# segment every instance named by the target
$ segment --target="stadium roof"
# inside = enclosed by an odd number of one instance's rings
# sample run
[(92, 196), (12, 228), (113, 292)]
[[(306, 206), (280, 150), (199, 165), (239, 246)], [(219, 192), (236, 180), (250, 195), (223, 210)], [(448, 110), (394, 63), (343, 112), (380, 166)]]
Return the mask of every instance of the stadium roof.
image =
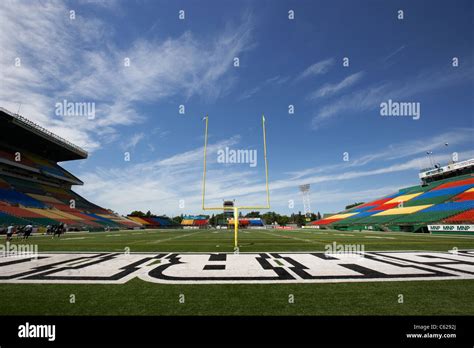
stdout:
[(0, 128), (2, 132), (2, 141), (6, 142), (10, 145), (25, 149), (56, 161), (64, 161), (80, 159), (85, 159), (88, 155), (87, 151), (36, 124), (22, 116), (13, 113), (1, 107), (0, 108)]

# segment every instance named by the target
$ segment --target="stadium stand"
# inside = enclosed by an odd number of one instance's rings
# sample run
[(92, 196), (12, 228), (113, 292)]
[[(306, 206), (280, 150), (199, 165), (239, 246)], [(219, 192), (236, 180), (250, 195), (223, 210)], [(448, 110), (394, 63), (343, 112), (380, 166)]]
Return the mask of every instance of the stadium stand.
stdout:
[(199, 216), (184, 216), (182, 221), (181, 224), (183, 227), (188, 227), (203, 228), (207, 227), (209, 223), (209, 219), (205, 216)]
[[(260, 218), (239, 218), (239, 226), (243, 228), (250, 227), (262, 227), (265, 225), (262, 219)], [(234, 225), (234, 220), (233, 218), (229, 218), (227, 223), (231, 226)]]
[(458, 195), (454, 198), (454, 201), (469, 201), (474, 200), (474, 188), (472, 188)]
[(0, 108), (0, 127), (2, 134), (0, 141), (0, 226), (5, 226), (10, 224), (21, 225), (32, 224), (38, 226), (57, 225), (61, 223), (67, 224), (70, 229), (81, 230), (92, 230), (117, 229), (142, 227), (141, 223), (124, 218), (90, 202), (76, 193), (72, 191), (72, 185), (83, 185), (82, 181), (58, 165), (57, 162), (62, 161), (85, 159), (88, 155), (86, 151), (37, 125), (23, 117)]
[(470, 209), (470, 210), (460, 213), (444, 220), (444, 222), (449, 223), (472, 223), (473, 220), (474, 222), (474, 209)]
[(437, 180), (432, 179), (424, 181), (421, 185), (413, 186), (401, 189), (397, 193), (347, 209), (339, 213), (310, 223), (310, 225), (317, 226), (321, 228), (333, 228), (343, 230), (360, 230), (364, 229), (392, 231), (426, 232), (428, 224), (452, 224), (457, 223), (474, 224), (474, 178), (472, 161), (466, 161), (472, 164), (462, 167), (462, 175), (444, 177)]
[(141, 224), (146, 228), (173, 228), (177, 226), (177, 224), (167, 216), (144, 217), (131, 216), (127, 216), (128, 219)]

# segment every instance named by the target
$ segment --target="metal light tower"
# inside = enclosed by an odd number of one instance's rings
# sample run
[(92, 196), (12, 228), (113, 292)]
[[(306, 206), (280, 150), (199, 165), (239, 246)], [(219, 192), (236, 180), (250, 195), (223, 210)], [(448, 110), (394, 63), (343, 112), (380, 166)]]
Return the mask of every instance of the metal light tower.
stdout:
[(309, 194), (310, 188), (310, 184), (299, 185), (299, 189), (302, 194), (303, 197), (304, 213), (308, 222), (309, 218), (310, 220), (311, 214), (310, 197)]
[(433, 152), (431, 151), (427, 151), (426, 153), (429, 159), (430, 164), (432, 168), (434, 167), (434, 163), (432, 155), (433, 155)]

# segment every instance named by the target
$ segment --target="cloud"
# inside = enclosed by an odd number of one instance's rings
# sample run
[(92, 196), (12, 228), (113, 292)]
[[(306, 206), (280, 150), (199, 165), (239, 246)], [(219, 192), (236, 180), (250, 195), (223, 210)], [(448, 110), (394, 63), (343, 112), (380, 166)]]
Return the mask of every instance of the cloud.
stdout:
[(266, 88), (270, 88), (281, 85), (288, 81), (290, 77), (283, 77), (279, 75), (269, 78), (262, 83), (254, 87), (243, 92), (237, 99), (237, 101), (241, 101), (252, 97), (256, 94), (262, 90)]
[(383, 62), (385, 62), (387, 61), (394, 56), (406, 48), (406, 47), (407, 46), (403, 45), (401, 46), (392, 52), (382, 59)]
[(350, 112), (359, 112), (378, 108), (381, 102), (389, 99), (396, 100), (402, 100), (405, 98), (412, 98), (418, 95), (434, 90), (449, 87), (473, 79), (474, 73), (474, 68), (465, 69), (457, 69), (429, 71), (425, 71), (414, 77), (409, 79), (405, 82), (387, 82), (377, 83), (343, 96), (323, 106), (312, 119), (312, 125), (313, 129), (318, 129), (325, 125), (331, 120), (342, 114)]
[(240, 95), (237, 99), (237, 101), (240, 101), (245, 100), (250, 98), (257, 93), (262, 89), (262, 85), (258, 85), (260, 86), (257, 86), (248, 90), (244, 91), (244, 93)]
[(334, 63), (334, 59), (333, 58), (329, 58), (329, 59), (324, 60), (313, 64), (306, 69), (298, 76), (296, 80), (299, 80), (311, 77), (320, 75), (325, 74)]
[[(188, 31), (178, 36), (147, 40), (142, 38), (134, 39), (119, 47), (115, 44), (119, 39), (110, 23), (95, 17), (89, 10), (86, 18), (77, 6), (75, 20), (69, 19), (69, 8), (64, 2), (52, 0), (39, 2), (9, 1), (0, 1), (0, 45), (2, 52), (0, 59), (0, 105), (15, 112), (21, 102), (21, 114), (35, 122), (91, 151), (100, 148), (104, 141), (102, 135), (107, 134), (109, 139), (116, 138), (121, 126), (127, 126), (143, 122), (146, 118), (137, 111), (141, 104), (161, 101), (171, 97), (183, 102), (195, 97), (211, 102), (226, 94), (234, 84), (237, 78), (232, 68), (232, 58), (243, 54), (254, 46), (252, 41), (253, 21), (251, 14), (245, 14), (239, 23), (227, 26), (211, 37), (199, 38)], [(54, 104), (65, 99), (70, 102), (95, 102), (96, 116), (92, 121), (83, 116), (65, 117), (54, 115)], [(115, 2), (86, 1), (81, 4), (112, 8), (120, 6)], [(21, 66), (15, 66), (15, 58), (21, 58)], [(128, 57), (130, 66), (123, 64)]]
[(142, 132), (138, 133), (136, 133), (131, 136), (127, 142), (123, 142), (122, 145), (122, 149), (127, 150), (132, 150), (145, 138), (145, 134)]
[[(178, 154), (157, 162), (159, 166), (175, 167), (178, 166), (187, 166), (194, 162), (203, 160), (204, 148), (197, 148), (197, 149)], [(227, 140), (212, 145), (208, 145), (207, 150), (208, 155), (211, 153), (217, 152), (217, 150), (222, 148), (234, 145), (240, 140), (240, 136), (234, 136)], [(209, 160), (212, 162), (212, 159)]]
[[(425, 152), (429, 150), (434, 152), (433, 157), (439, 163), (439, 153), (444, 154), (448, 151), (445, 145), (447, 141), (450, 148), (460, 147), (466, 144), (473, 144), (472, 136), (474, 128), (455, 128), (455, 129), (429, 137), (421, 139), (416, 139), (388, 145), (378, 151), (357, 157), (351, 157), (350, 162), (339, 163), (335, 164), (319, 165), (313, 168), (307, 168), (303, 170), (287, 172), (290, 177), (294, 179), (302, 178), (321, 173), (333, 173), (338, 171), (367, 165), (377, 161), (381, 163), (420, 155), (423, 157), (418, 157), (418, 167), (415, 169), (421, 169), (429, 166), (429, 160), (425, 156)], [(464, 157), (469, 157), (469, 153), (463, 153)], [(447, 159), (445, 154), (443, 159)]]
[[(89, 170), (79, 175), (86, 184), (76, 189), (82, 195), (93, 197), (95, 202), (119, 212), (125, 214), (137, 209), (148, 210), (154, 207), (162, 207), (163, 210), (156, 213), (178, 214), (193, 211), (200, 209), (201, 199), (201, 190), (203, 151), (203, 146), (195, 149), (187, 151), (162, 159), (139, 163), (127, 162), (127, 166), (98, 168), (94, 171)], [(218, 196), (220, 192), (224, 192), (232, 183), (237, 181), (246, 184), (252, 183), (247, 172), (228, 174), (223, 175), (220, 169), (212, 168), (212, 164), (216, 162), (216, 156), (212, 156), (221, 148), (237, 144), (240, 138), (235, 136), (228, 139), (208, 145), (208, 163), (209, 167), (208, 174), (209, 181), (208, 188), (208, 198), (212, 199)], [(180, 200), (184, 200), (186, 210), (180, 210), (179, 205)]]
[(353, 85), (362, 78), (364, 74), (362, 71), (357, 73), (350, 75), (338, 83), (334, 84), (326, 84), (319, 89), (311, 93), (308, 97), (310, 99), (316, 99), (330, 96), (336, 94), (341, 91)]

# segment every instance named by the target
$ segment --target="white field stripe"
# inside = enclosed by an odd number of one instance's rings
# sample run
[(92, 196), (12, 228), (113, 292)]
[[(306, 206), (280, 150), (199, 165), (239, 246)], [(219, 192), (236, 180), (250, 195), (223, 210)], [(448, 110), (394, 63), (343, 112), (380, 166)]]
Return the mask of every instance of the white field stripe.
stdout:
[(328, 244), (325, 242), (315, 240), (311, 240), (305, 239), (300, 238), (286, 235), (280, 235), (268, 232), (259, 231), (264, 234), (265, 234), (282, 238), (287, 238), (302, 241), (309, 243), (316, 244)]
[[(156, 244), (161, 243), (167, 241), (173, 240), (186, 237), (200, 233), (206, 232), (206, 230), (202, 231), (200, 231), (183, 235), (181, 235), (174, 237), (164, 239), (150, 242), (146, 243), (148, 244)], [(140, 243), (142, 242), (141, 240)]]

